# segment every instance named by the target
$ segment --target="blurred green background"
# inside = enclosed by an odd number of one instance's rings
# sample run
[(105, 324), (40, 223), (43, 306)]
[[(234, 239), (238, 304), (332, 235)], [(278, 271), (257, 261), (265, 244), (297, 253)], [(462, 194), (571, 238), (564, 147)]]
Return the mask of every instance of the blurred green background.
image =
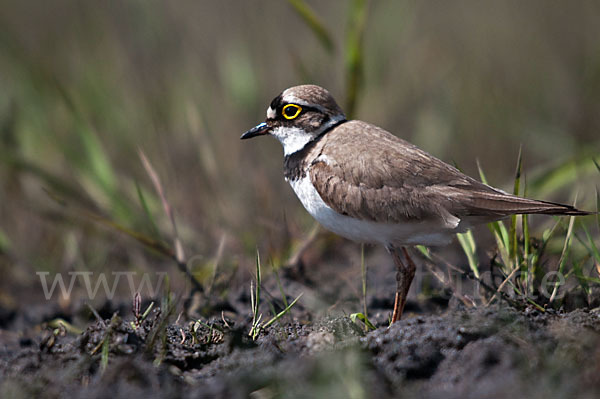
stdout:
[[(310, 229), (313, 223), (282, 178), (282, 151), (275, 139), (240, 142), (240, 134), (264, 119), (269, 101), (286, 87), (310, 82), (327, 88), (345, 105), (356, 88), (356, 117), (374, 123), (476, 176), (478, 158), (491, 184), (510, 190), (518, 153), (521, 145), (529, 196), (572, 203), (577, 193), (579, 205), (594, 210), (598, 174), (591, 159), (600, 155), (600, 3), (593, 1), (560, 2), (522, 1), (375, 1), (367, 2), (366, 14), (355, 15), (352, 9), (361, 1), (307, 2), (327, 33), (319, 38), (294, 7), (297, 1), (71, 1), (3, 1), (0, 5), (0, 269), (0, 304), (10, 305), (26, 291), (35, 299), (41, 296), (36, 271), (111, 270), (175, 270), (171, 261), (151, 252), (128, 237), (96, 223), (85, 216), (88, 211), (170, 243), (171, 227), (137, 154), (142, 149), (161, 178), (188, 256), (196, 255), (198, 273), (219, 263), (223, 269), (251, 268), (256, 247), (272, 259), (284, 259)], [(144, 213), (136, 186), (147, 201), (150, 217)], [(361, 60), (352, 67), (352, 54)], [(232, 272), (225, 280), (241, 275)]]

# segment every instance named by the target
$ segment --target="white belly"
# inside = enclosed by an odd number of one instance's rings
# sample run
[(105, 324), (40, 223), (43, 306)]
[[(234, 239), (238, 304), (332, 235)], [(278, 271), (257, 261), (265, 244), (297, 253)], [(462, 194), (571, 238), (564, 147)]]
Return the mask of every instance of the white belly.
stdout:
[(339, 235), (357, 242), (378, 243), (387, 246), (392, 244), (397, 245), (445, 245), (451, 240), (452, 236), (449, 231), (440, 231), (440, 226), (436, 226), (429, 222), (387, 223), (382, 223), (365, 220), (355, 219), (338, 213), (326, 204), (315, 189), (308, 175), (298, 180), (289, 182), (298, 197), (308, 212), (322, 225), (327, 229)]

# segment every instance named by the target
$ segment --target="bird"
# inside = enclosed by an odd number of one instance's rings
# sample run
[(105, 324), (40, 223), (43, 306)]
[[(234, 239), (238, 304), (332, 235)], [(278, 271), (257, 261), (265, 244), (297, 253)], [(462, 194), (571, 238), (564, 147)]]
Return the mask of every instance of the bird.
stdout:
[(283, 172), (285, 178), (309, 214), (328, 230), (353, 241), (383, 245), (391, 255), (396, 268), (396, 290), (391, 323), (400, 320), (416, 267), (406, 248), (414, 245), (437, 246), (448, 244), (456, 233), (463, 233), (473, 226), (503, 219), (516, 214), (585, 215), (591, 214), (568, 205), (519, 197), (480, 182), (396, 135), (367, 122), (348, 119), (329, 91), (317, 85), (300, 85), (286, 89), (274, 98), (267, 109), (265, 121), (245, 132), (241, 140), (269, 134), (278, 139), (284, 150)]

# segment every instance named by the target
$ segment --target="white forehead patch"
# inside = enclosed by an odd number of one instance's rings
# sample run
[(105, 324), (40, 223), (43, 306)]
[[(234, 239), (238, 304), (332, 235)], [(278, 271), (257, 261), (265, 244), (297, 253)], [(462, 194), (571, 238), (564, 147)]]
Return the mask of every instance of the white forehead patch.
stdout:
[(269, 105), (269, 108), (267, 110), (267, 119), (274, 119), (276, 117), (276, 113)]

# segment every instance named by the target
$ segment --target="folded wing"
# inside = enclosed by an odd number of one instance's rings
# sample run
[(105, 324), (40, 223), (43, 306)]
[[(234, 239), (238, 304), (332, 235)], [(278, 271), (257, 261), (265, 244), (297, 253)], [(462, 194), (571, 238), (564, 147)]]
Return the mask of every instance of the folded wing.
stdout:
[(311, 181), (323, 200), (333, 209), (339, 213), (361, 219), (392, 223), (439, 220), (448, 228), (454, 228), (463, 220), (475, 220), (483, 222), (501, 219), (513, 214), (549, 214), (582, 215), (589, 214), (568, 205), (517, 197), (483, 184), (411, 144), (392, 135), (384, 130), (360, 121), (349, 121), (323, 138), (323, 143), (318, 150), (320, 154), (310, 166), (309, 171)]

